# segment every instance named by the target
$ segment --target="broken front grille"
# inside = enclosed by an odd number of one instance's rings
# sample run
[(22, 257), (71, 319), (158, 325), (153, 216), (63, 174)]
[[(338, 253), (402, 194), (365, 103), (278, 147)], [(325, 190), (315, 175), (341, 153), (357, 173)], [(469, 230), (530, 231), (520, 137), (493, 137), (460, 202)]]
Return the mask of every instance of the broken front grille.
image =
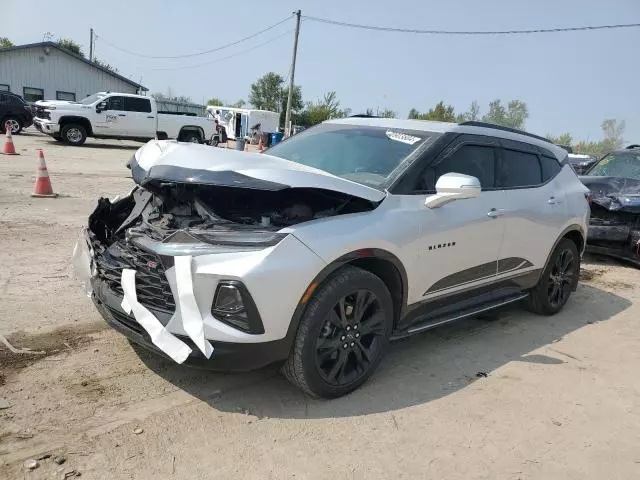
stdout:
[(110, 289), (119, 295), (123, 295), (121, 284), (122, 268), (130, 268), (136, 270), (136, 293), (139, 303), (147, 307), (171, 312), (175, 310), (175, 303), (162, 261), (157, 255), (145, 251), (133, 245), (118, 242), (96, 255), (96, 264), (98, 277), (104, 281)]

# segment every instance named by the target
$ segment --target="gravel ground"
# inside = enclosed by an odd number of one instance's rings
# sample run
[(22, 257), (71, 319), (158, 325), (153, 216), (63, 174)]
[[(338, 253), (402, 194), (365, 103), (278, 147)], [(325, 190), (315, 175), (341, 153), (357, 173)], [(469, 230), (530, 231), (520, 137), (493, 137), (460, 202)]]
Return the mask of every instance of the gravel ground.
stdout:
[[(91, 479), (295, 478), (332, 479), (417, 478), (477, 479), (640, 479), (640, 333), (636, 325), (640, 316), (640, 271), (601, 259), (585, 258), (580, 287), (562, 313), (550, 318), (536, 317), (516, 307), (479, 319), (465, 320), (394, 345), (378, 372), (365, 387), (347, 397), (329, 402), (309, 399), (285, 382), (274, 368), (246, 374), (219, 374), (178, 366), (135, 348), (105, 325), (69, 274), (70, 253), (80, 228), (99, 197), (126, 193), (132, 187), (125, 164), (139, 143), (89, 140), (83, 148), (66, 147), (34, 132), (13, 137), (20, 156), (0, 158), (0, 332), (16, 347), (45, 352), (39, 355), (13, 354), (0, 342), (0, 478), (73, 478), (74, 470)], [(57, 199), (31, 199), (38, 148), (43, 148)], [(38, 459), (39, 467), (29, 472), (22, 464), (27, 459)], [(67, 459), (61, 466), (52, 459), (61, 454)]]

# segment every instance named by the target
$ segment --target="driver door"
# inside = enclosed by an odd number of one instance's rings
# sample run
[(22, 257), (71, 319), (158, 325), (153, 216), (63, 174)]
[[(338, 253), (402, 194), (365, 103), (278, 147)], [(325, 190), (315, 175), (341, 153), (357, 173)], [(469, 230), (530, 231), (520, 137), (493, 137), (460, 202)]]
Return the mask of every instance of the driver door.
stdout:
[(420, 298), (415, 300), (421, 301), (479, 287), (493, 280), (497, 273), (497, 261), (504, 234), (504, 192), (495, 188), (495, 171), (498, 142), (492, 138), (473, 135), (463, 135), (450, 144), (424, 171), (419, 185), (426, 190), (425, 198), (435, 193), (435, 184), (438, 178), (446, 173), (459, 173), (479, 178), (482, 190), (478, 197), (454, 201), (436, 208), (423, 207), (422, 211), (416, 213), (416, 219), (422, 230), (418, 259), (420, 270)]
[[(119, 96), (110, 96), (98, 103), (96, 107), (96, 121), (94, 122), (95, 132), (96, 135), (114, 136), (127, 136), (128, 131), (127, 118), (127, 113), (125, 109), (125, 97)], [(97, 111), (99, 108), (100, 112)]]

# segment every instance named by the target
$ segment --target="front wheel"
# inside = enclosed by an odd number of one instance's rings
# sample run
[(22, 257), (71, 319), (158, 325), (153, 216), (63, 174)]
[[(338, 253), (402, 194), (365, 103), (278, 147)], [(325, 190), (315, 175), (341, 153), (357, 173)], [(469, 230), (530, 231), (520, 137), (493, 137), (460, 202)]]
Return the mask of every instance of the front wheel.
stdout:
[(553, 253), (535, 288), (531, 291), (527, 301), (530, 310), (541, 315), (552, 315), (560, 311), (567, 302), (572, 292), (576, 289), (579, 277), (580, 265), (580, 256), (575, 243), (565, 237), (559, 243)]
[(314, 397), (335, 398), (351, 392), (361, 386), (375, 370), (386, 352), (393, 325), (393, 305), (390, 293), (380, 278), (365, 270), (348, 266), (337, 271), (318, 288), (301, 319), (293, 349), (283, 368), (284, 375), (292, 383)]
[(6, 117), (2, 122), (3, 133), (6, 133), (6, 128), (9, 127), (12, 134), (19, 134), (22, 130), (22, 123), (17, 118), (13, 117)]
[(62, 127), (61, 134), (62, 139), (67, 143), (74, 146), (80, 146), (84, 144), (86, 140), (87, 136), (86, 129), (82, 125), (74, 124), (67, 124)]

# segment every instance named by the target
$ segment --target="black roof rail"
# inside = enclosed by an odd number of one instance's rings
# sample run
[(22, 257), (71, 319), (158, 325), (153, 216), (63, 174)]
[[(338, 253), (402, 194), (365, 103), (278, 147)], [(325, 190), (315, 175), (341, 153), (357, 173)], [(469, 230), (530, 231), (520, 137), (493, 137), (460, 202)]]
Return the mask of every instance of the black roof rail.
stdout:
[(356, 115), (352, 115), (348, 118), (380, 118), (380, 117), (375, 115), (359, 114), (354, 114)]
[(627, 149), (633, 149), (640, 148), (640, 145), (638, 144), (632, 144), (624, 148)]
[(459, 123), (461, 125), (470, 126), (474, 126), (495, 129), (505, 131), (522, 135), (537, 139), (548, 143), (553, 144), (549, 139), (537, 135), (513, 128), (494, 124), (485, 122), (475, 121), (467, 121)]

